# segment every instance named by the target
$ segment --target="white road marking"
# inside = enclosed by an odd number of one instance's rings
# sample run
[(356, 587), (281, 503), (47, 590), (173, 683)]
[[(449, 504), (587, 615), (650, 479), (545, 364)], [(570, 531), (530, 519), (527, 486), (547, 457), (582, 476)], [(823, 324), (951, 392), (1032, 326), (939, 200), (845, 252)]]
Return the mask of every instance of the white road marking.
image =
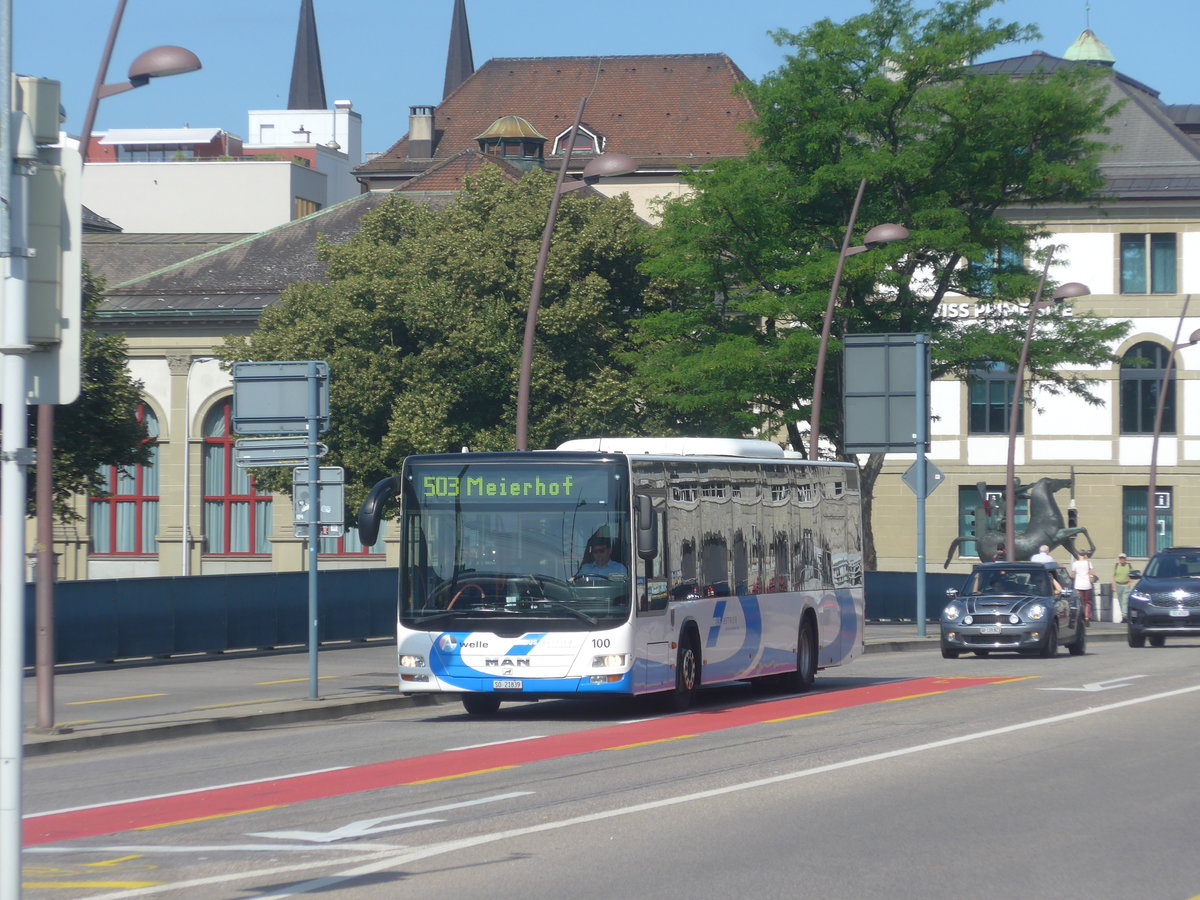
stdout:
[(1054, 691), (1089, 692), (1097, 692), (1129, 686), (1130, 680), (1146, 677), (1145, 675), (1131, 675), (1120, 678), (1116, 678), (1097, 682), (1087, 683), (1079, 687), (1065, 687), (1039, 688), (1039, 690)]
[(454, 752), (464, 750), (470, 750), (521, 742), (540, 739), (546, 736), (542, 735), (531, 735), (529, 736), (478, 744), (446, 749), (440, 752)]
[[(771, 777), (571, 818), (439, 843), (419, 848), (404, 848), (399, 852), (381, 851), (376, 860), (364, 859), (356, 867), (334, 875), (311, 880), (268, 894), (258, 894), (259, 898), (294, 896), (320, 890), (346, 881), (432, 857), (488, 844), (632, 814), (725, 795), (878, 762), (1062, 722), (1200, 691), (1200, 684), (1160, 693), (927, 743)], [(329, 864), (326, 860), (248, 872), (233, 873), (94, 896), (90, 900), (120, 900), (204, 887), (232, 881), (289, 874)]]

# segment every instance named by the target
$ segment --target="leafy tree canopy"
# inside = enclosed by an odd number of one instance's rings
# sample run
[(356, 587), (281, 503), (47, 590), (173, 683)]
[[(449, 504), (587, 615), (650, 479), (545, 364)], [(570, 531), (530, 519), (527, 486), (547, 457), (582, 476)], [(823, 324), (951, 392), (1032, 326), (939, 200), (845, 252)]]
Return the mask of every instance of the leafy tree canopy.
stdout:
[[(440, 211), (395, 194), (363, 218), (361, 232), (343, 244), (320, 246), (329, 280), (292, 285), (263, 315), (253, 335), (228, 337), (220, 353), (224, 361), (316, 359), (330, 363), (331, 431), (321, 439), (331, 447), (323, 463), (347, 469), (347, 503), (353, 511), (374, 481), (397, 472), (402, 459), (410, 453), (512, 450), (519, 360), (534, 270), (555, 179), (537, 170), (514, 182), (490, 165), (469, 179), (454, 200)], [(646, 279), (639, 271), (645, 228), (626, 198), (611, 200), (572, 193), (562, 198), (548, 260), (538, 322), (531, 390), (530, 447), (547, 447), (570, 437), (637, 431), (640, 414), (628, 390), (629, 365), (619, 359), (629, 347), (630, 322), (641, 313)]]
[[(1101, 185), (1099, 136), (1111, 112), (1101, 70), (1082, 64), (1016, 78), (978, 71), (965, 63), (1038, 36), (1034, 28), (986, 17), (996, 0), (961, 0), (918, 11), (906, 0), (875, 0), (870, 12), (839, 23), (825, 19), (800, 32), (773, 35), (791, 54), (778, 70), (745, 87), (759, 116), (751, 127), (756, 146), (745, 159), (724, 161), (688, 177), (695, 193), (666, 203), (644, 267), (666, 300), (638, 323), (640, 390), (701, 427), (730, 434), (786, 428), (795, 449), (806, 449), (797, 421), (807, 415), (821, 324), (847, 223), (861, 179), (867, 180), (855, 243), (870, 226), (891, 221), (908, 227), (910, 239), (847, 258), (823, 391), (822, 436), (841, 446), (840, 334), (931, 332), (933, 375), (966, 375), (982, 361), (1016, 364), (1027, 320), (1024, 305), (1002, 304), (1003, 314), (970, 321), (938, 315), (948, 292), (1002, 301), (1032, 296), (1041, 271), (1020, 264), (1035, 253), (1041, 231), (1004, 214), (1015, 207), (1026, 220), (1040, 207), (1094, 202)], [(1054, 390), (1071, 392), (1094, 402), (1084, 368), (1112, 360), (1109, 347), (1129, 326), (1077, 314), (1041, 318), (1027, 377)], [(988, 258), (1017, 263), (980, 266)]]

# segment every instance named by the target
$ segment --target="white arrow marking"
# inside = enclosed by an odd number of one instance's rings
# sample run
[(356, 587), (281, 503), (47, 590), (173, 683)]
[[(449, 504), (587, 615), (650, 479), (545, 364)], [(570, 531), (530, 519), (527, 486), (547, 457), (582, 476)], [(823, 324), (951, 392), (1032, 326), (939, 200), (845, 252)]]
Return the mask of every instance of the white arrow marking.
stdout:
[(306, 841), (316, 843), (327, 843), (408, 828), (439, 823), (444, 819), (422, 819), (400, 822), (395, 821), (421, 815), (469, 807), (524, 796), (534, 792), (514, 792), (496, 796), (446, 805), (400, 814), (353, 822), (329, 832), (285, 831), (253, 833), (249, 836)]
[(1116, 678), (1104, 681), (1088, 683), (1080, 687), (1071, 687), (1039, 688), (1043, 690), (1067, 691), (1080, 692), (1097, 692), (1129, 686), (1128, 682), (1134, 679), (1145, 677), (1145, 675), (1133, 675), (1120, 678)]

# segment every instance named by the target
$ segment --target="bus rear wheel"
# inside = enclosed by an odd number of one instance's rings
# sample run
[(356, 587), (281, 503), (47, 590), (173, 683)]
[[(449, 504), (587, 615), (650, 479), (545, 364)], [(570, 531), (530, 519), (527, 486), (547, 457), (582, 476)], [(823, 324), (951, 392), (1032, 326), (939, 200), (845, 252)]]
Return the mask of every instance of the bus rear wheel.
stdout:
[(487, 716), (494, 715), (498, 712), (501, 702), (500, 698), (494, 694), (478, 693), (464, 693), (461, 698), (465, 709), (468, 714), (478, 716)]
[(800, 693), (809, 691), (814, 685), (817, 668), (817, 638), (813, 620), (807, 617), (800, 624), (796, 655), (797, 670), (781, 676), (781, 685), (786, 692)]

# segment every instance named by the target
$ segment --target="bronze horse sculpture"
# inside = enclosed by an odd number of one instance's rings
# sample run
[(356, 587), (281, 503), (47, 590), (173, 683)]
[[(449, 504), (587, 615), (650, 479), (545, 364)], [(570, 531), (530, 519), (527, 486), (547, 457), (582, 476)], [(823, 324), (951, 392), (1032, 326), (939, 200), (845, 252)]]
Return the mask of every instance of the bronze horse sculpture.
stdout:
[[(1029, 522), (1024, 530), (1014, 536), (1014, 553), (1016, 560), (1028, 560), (1044, 543), (1052, 549), (1062, 545), (1074, 558), (1078, 553), (1075, 541), (1080, 534), (1087, 540), (1089, 552), (1094, 553), (1096, 548), (1085, 527), (1067, 527), (1062, 514), (1053, 496), (1055, 492), (1072, 484), (1072, 479), (1045, 477), (1029, 485), (1018, 485), (1015, 490), (1016, 496), (1026, 496), (1029, 501)], [(962, 543), (975, 541), (980, 561), (992, 562), (1005, 544), (1005, 532), (1003, 520), (996, 528), (990, 527), (983, 517), (977, 515), (975, 535), (959, 535), (951, 542), (943, 568), (948, 568), (955, 552)]]

